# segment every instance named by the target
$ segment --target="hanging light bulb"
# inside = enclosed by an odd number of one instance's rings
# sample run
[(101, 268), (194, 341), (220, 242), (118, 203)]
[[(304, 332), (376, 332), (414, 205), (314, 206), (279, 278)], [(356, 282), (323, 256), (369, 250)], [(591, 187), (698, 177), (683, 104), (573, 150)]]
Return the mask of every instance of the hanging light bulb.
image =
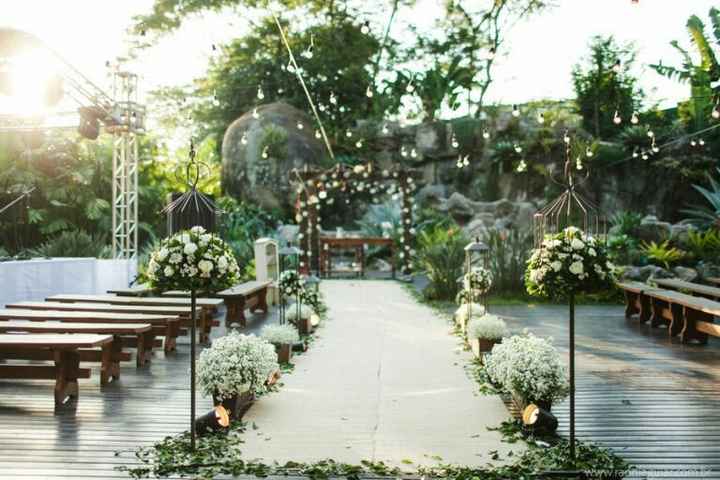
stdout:
[(317, 139), (321, 139), (322, 137), (320, 130), (315, 130), (315, 138)]
[(374, 94), (372, 89), (369, 85), (366, 90), (366, 96), (369, 98), (373, 98)]
[(286, 69), (288, 72), (293, 73), (295, 72), (295, 68), (292, 62), (292, 60), (290, 60), (287, 65)]
[(490, 60), (494, 59), (496, 55), (496, 49), (493, 47), (491, 47), (488, 52), (487, 58)]
[(514, 151), (517, 153), (522, 153), (523, 149), (522, 148), (518, 143), (515, 143), (514, 146)]
[(461, 169), (463, 166), (462, 155), (459, 155), (456, 164), (457, 168)]
[(277, 95), (282, 95), (284, 93), (284, 89), (282, 88), (278, 88), (277, 93), (279, 94)]
[(586, 150), (586, 157), (590, 158), (593, 157), (594, 154), (590, 147), (587, 147)]
[(465, 155), (463, 159), (463, 165), (465, 166), (469, 166), (470, 162), (469, 161), (469, 155)]
[(490, 132), (486, 129), (485, 129), (482, 134), (483, 138), (487, 140), (488, 139), (490, 138)]
[(345, 135), (347, 138), (351, 138), (353, 135), (353, 134), (350, 129), (347, 129), (345, 133)]
[(406, 92), (409, 93), (413, 93), (415, 89), (415, 88), (413, 84), (414, 80), (414, 77), (415, 76), (411, 77), (409, 82), (407, 86), (406, 87)]
[(263, 100), (265, 97), (264, 93), (261, 86), (258, 86), (257, 95), (257, 99), (259, 100)]
[(311, 33), (310, 42), (310, 43), (306, 50), (302, 53), (302, 56), (307, 59), (311, 59), (313, 58), (314, 46), (314, 38), (312, 34)]
[(544, 113), (540, 112), (537, 116), (537, 120), (539, 124), (544, 124), (545, 122), (545, 118)]
[(516, 170), (518, 173), (522, 173), (526, 171), (527, 169), (527, 165), (524, 159), (521, 159), (516, 169)]
[(697, 146), (697, 141), (695, 139), (691, 139), (690, 144), (693, 147)]
[(452, 147), (456, 149), (459, 147), (459, 144), (456, 137), (454, 133), (452, 134), (451, 143)]
[(650, 138), (654, 138), (655, 136), (654, 132), (652, 130), (648, 130), (647, 135)]
[(263, 159), (267, 159), (269, 155), (269, 146), (265, 146), (262, 152), (262, 157)]
[(357, 141), (355, 145), (357, 149), (358, 148), (362, 148), (363, 146), (363, 140), (361, 139)]
[(638, 158), (640, 154), (639, 155), (638, 147), (635, 147), (633, 151), (632, 156), (634, 158)]
[(252, 115), (252, 116), (254, 119), (258, 119), (259, 118), (259, 114), (257, 108), (254, 108)]
[(720, 104), (716, 104), (712, 111), (711, 115), (713, 119), (720, 119)]
[(407, 151), (405, 147), (406, 146), (402, 146), (400, 152), (401, 156), (403, 157), (407, 157)]
[(244, 132), (241, 138), (241, 144), (246, 145), (248, 144), (247, 134), (245, 133)]
[(385, 135), (389, 134), (389, 129), (387, 124), (384, 124), (382, 128), (382, 134)]
[(622, 122), (622, 118), (620, 115), (618, 110), (616, 110), (613, 117), (613, 123), (617, 125), (620, 125)]
[(325, 190), (321, 190), (318, 194), (319, 199), (323, 200), (327, 198), (327, 192)]
[(613, 72), (618, 73), (620, 73), (622, 68), (622, 64), (620, 59), (617, 59), (614, 64), (612, 68)]
[(297, 123), (297, 129), (299, 130), (303, 130), (304, 126), (299, 120)]
[(518, 117), (520, 116), (520, 111), (518, 105), (513, 105), (512, 114), (512, 116), (517, 118)]
[(337, 105), (337, 99), (334, 93), (335, 92), (331, 92), (329, 99), (329, 102), (333, 105)]
[(698, 141), (699, 146), (701, 146), (701, 147), (705, 145), (705, 143), (704, 139), (700, 138)]
[(639, 117), (637, 112), (635, 110), (632, 114), (631, 119), (631, 123), (636, 125), (637, 124), (639, 123)]
[(648, 154), (645, 152), (643, 152), (642, 155), (642, 159), (644, 160), (648, 160), (649, 158)]
[(576, 162), (576, 168), (577, 170), (581, 170), (583, 169), (583, 165), (581, 159), (581, 157), (577, 157)]
[(416, 148), (412, 148), (410, 154), (411, 158), (415, 158), (417, 157), (417, 153), (415, 149)]
[(570, 144), (571, 138), (570, 138), (568, 130), (566, 130), (564, 134), (563, 140), (565, 144)]
[(361, 33), (365, 35), (369, 34), (370, 32), (370, 23), (369, 21), (365, 21), (361, 27)]

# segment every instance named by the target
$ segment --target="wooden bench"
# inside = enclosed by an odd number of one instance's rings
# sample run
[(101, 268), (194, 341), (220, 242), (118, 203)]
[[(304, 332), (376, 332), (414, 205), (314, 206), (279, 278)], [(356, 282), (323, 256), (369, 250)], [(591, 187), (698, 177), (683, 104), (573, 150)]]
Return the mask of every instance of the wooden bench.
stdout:
[(218, 297), (223, 299), (227, 307), (226, 318), (226, 326), (236, 322), (245, 327), (247, 321), (244, 313), (245, 309), (249, 309), (251, 313), (259, 310), (264, 313), (268, 312), (267, 298), (268, 288), (272, 283), (268, 281), (264, 282), (260, 281), (250, 281), (216, 293)]
[[(186, 298), (142, 297), (117, 296), (105, 294), (95, 295), (73, 295), (61, 294), (46, 298), (46, 301), (64, 302), (93, 303), (101, 303), (115, 305), (145, 306), (162, 307), (190, 307), (190, 299)], [(207, 343), (209, 340), (210, 333), (212, 327), (220, 324), (212, 319), (217, 310), (223, 303), (223, 299), (202, 298), (198, 298), (196, 302), (198, 309), (198, 316), (197, 320), (200, 333), (200, 343)], [(183, 327), (189, 327), (189, 318), (182, 321)]]
[[(0, 317), (0, 333), (24, 332), (33, 333), (75, 333), (108, 334), (115, 336), (112, 355), (112, 365), (107, 365), (111, 369), (107, 370), (103, 364), (101, 382), (104, 383), (112, 378), (119, 379), (119, 361), (130, 361), (130, 355), (122, 350), (126, 345), (137, 348), (136, 367), (143, 367), (151, 358), (155, 335), (150, 324), (84, 323), (49, 321), (6, 320)], [(81, 351), (81, 360), (103, 362), (102, 358), (97, 350)], [(24, 318), (21, 313), (17, 318)]]
[(666, 289), (682, 291), (694, 295), (715, 300), (720, 300), (720, 288), (689, 282), (675, 278), (669, 279), (652, 279), (652, 282)]
[(711, 283), (715, 285), (720, 285), (720, 277), (708, 277), (704, 280), (706, 280), (710, 283)]
[(124, 288), (107, 290), (107, 294), (113, 294), (119, 296), (149, 296), (153, 294), (153, 289), (146, 285), (137, 285), (132, 287)]
[[(21, 319), (35, 321), (54, 321), (80, 323), (121, 324), (150, 324), (153, 337), (158, 336), (166, 337), (163, 346), (166, 353), (174, 351), (176, 347), (176, 340), (179, 334), (179, 317), (171, 315), (156, 315), (132, 313), (106, 312), (100, 312), (84, 310), (69, 310), (60, 309), (56, 310), (34, 309), (8, 308), (0, 311), (0, 320), (16, 320)], [(125, 346), (134, 346), (131, 342), (126, 341)], [(155, 346), (152, 341), (148, 347)], [(14, 306), (22, 304), (10, 304)]]
[(46, 351), (52, 352), (55, 365), (0, 365), (0, 379), (55, 379), (54, 397), (56, 406), (62, 405), (68, 398), (77, 399), (79, 394), (78, 379), (83, 378), (90, 378), (91, 370), (79, 367), (80, 361), (79, 349), (96, 348), (101, 348), (109, 359), (113, 339), (112, 335), (80, 334), (0, 334), (0, 352), (12, 352), (16, 353)]
[[(681, 341), (685, 343), (696, 340), (702, 343), (707, 343), (708, 335), (720, 336), (720, 325), (714, 323), (714, 316), (720, 316), (720, 302), (693, 296), (670, 290), (665, 290), (635, 282), (617, 284), (626, 292), (626, 316), (630, 317), (633, 313), (640, 313), (642, 322), (649, 320), (652, 327), (667, 325), (670, 336), (680, 335)], [(650, 313), (648, 317), (648, 306)]]

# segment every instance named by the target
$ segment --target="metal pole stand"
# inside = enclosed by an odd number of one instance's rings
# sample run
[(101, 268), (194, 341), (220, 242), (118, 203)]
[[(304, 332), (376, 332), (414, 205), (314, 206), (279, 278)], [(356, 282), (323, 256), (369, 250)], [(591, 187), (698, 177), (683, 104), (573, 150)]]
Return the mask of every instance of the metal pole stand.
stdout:
[(197, 323), (196, 318), (196, 292), (193, 288), (191, 291), (191, 386), (191, 416), (190, 420), (191, 426), (191, 451), (195, 451), (196, 441), (196, 430), (195, 426), (196, 408), (196, 335), (196, 327)]

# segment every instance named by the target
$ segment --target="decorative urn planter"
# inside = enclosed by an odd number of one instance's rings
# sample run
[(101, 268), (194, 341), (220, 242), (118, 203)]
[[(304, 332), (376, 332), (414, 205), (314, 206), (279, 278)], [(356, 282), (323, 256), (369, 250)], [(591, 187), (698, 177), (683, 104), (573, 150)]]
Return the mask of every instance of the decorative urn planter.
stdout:
[(500, 339), (471, 338), (470, 338), (469, 341), (471, 349), (473, 353), (476, 358), (482, 358), (482, 355), (491, 351), (494, 345), (495, 345), (501, 341)]
[(213, 401), (215, 406), (222, 405), (229, 414), (231, 420), (241, 420), (243, 416), (249, 409), (255, 401), (255, 396), (254, 392), (248, 391), (221, 400), (217, 395), (213, 395)]
[(278, 363), (289, 363), (292, 356), (292, 344), (274, 344), (278, 357)]

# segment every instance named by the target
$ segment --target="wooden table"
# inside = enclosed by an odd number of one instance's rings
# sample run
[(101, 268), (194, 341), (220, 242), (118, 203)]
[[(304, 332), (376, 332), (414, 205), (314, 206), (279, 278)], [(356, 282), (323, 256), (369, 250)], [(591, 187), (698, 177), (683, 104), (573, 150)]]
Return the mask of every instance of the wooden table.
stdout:
[(4, 352), (14, 352), (19, 353), (26, 352), (49, 351), (53, 352), (55, 366), (39, 365), (0, 365), (0, 378), (7, 379), (52, 379), (56, 381), (54, 392), (56, 406), (62, 405), (67, 398), (77, 398), (79, 393), (78, 386), (78, 378), (90, 378), (90, 369), (79, 368), (80, 358), (79, 349), (86, 348), (97, 348), (108, 349), (113, 341), (113, 336), (109, 335), (83, 334), (0, 334), (0, 355)]
[[(176, 340), (179, 334), (179, 317), (174, 315), (159, 315), (83, 310), (64, 309), (60, 308), (51, 310), (40, 308), (13, 308), (22, 306), (22, 303), (8, 305), (8, 309), (0, 310), (0, 320), (14, 320), (21, 319), (35, 321), (55, 321), (79, 323), (148, 324), (152, 325), (152, 332), (154, 336), (165, 336), (164, 349), (166, 353), (176, 349)], [(53, 305), (63, 305), (58, 302)], [(75, 304), (64, 304), (70, 306)]]
[(379, 237), (345, 237), (341, 238), (333, 237), (320, 237), (320, 255), (321, 273), (328, 277), (332, 275), (332, 261), (331, 259), (333, 250), (355, 250), (355, 257), (360, 265), (360, 270), (359, 274), (364, 277), (365, 273), (365, 251), (366, 246), (386, 246), (390, 248), (391, 256), (392, 278), (395, 278), (395, 249), (394, 242), (391, 238)]

